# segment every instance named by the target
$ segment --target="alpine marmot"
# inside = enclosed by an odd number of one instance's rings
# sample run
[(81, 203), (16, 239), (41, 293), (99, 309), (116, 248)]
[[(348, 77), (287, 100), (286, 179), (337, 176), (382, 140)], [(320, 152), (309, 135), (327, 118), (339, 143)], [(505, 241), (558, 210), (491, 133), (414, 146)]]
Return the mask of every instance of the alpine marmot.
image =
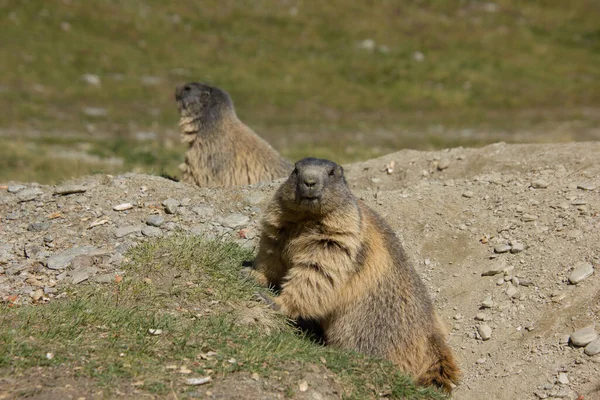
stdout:
[(185, 163), (180, 166), (182, 170), (182, 181), (195, 184), (201, 187), (216, 187), (251, 184), (262, 181), (269, 181), (286, 176), (292, 169), (292, 165), (237, 117), (231, 97), (221, 89), (201, 83), (192, 82), (177, 87), (175, 96), (180, 114), (181, 141), (189, 145), (185, 155)]
[(262, 285), (281, 286), (280, 294), (272, 300), (274, 308), (291, 318), (314, 320), (322, 327), (327, 344), (390, 360), (403, 371), (413, 376), (419, 385), (434, 385), (449, 392), (458, 379), (460, 372), (446, 338), (446, 332), (434, 309), (426, 288), (411, 264), (397, 237), (387, 223), (376, 213), (352, 194), (346, 182), (342, 167), (328, 160), (306, 158), (297, 162), (292, 173), (277, 191), (264, 216), (258, 254), (255, 262), (256, 268), (252, 273)]

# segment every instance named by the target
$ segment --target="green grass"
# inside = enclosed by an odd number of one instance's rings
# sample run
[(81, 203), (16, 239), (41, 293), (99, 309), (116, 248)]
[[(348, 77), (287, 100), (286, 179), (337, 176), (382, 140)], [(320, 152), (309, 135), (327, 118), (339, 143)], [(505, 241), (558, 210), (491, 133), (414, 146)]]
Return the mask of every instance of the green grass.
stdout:
[[(588, 0), (543, 0), (530, 1), (502, 0), (491, 3), (464, 1), (347, 2), (340, 0), (326, 2), (236, 1), (128, 1), (104, 0), (91, 3), (53, 0), (0, 1), (0, 109), (0, 133), (24, 140), (24, 133), (35, 131), (61, 137), (67, 132), (79, 134), (79, 141), (107, 138), (104, 153), (114, 153), (113, 143), (130, 143), (138, 132), (155, 132), (158, 149), (177, 139), (177, 113), (173, 98), (175, 85), (190, 80), (206, 81), (230, 91), (242, 119), (291, 159), (318, 153), (345, 163), (404, 148), (437, 148), (455, 143), (477, 145), (499, 140), (596, 140), (600, 100), (600, 3)], [(153, 160), (177, 168), (172, 159), (155, 150), (135, 166), (143, 168)], [(95, 117), (84, 114), (84, 107), (103, 107), (108, 115)], [(85, 74), (96, 74), (101, 80), (97, 87), (81, 78)], [(366, 39), (374, 42), (372, 51), (360, 46)], [(466, 128), (480, 133), (476, 138), (464, 133)], [(20, 171), (14, 168), (9, 171), (17, 180)], [(538, 135), (513, 136), (523, 131)]]
[[(18, 377), (40, 366), (46, 375), (63, 367), (92, 383), (88, 390), (101, 391), (108, 396), (118, 390), (125, 393), (135, 380), (141, 390), (163, 396), (173, 392), (184, 396), (191, 390), (182, 383), (184, 377), (177, 372), (182, 365), (191, 370), (191, 376), (213, 375), (214, 382), (240, 372), (257, 373), (268, 382), (274, 380), (283, 386), (284, 393), (291, 394), (296, 390), (299, 377), (312, 365), (324, 365), (340, 385), (344, 398), (351, 399), (376, 398), (378, 393), (387, 393), (389, 398), (442, 399), (442, 395), (430, 389), (418, 388), (389, 363), (315, 344), (291, 327), (284, 319), (251, 300), (252, 294), (261, 289), (252, 282), (241, 277), (239, 272), (242, 262), (252, 258), (252, 254), (234, 244), (179, 236), (147, 242), (130, 251), (123, 281), (100, 287), (91, 285), (72, 287), (67, 299), (53, 301), (48, 305), (0, 308), (0, 376), (10, 374)], [(148, 329), (163, 329), (162, 335), (149, 335)], [(245, 323), (243, 316), (250, 311), (252, 323)], [(292, 364), (298, 373), (285, 373)], [(47, 359), (46, 353), (53, 353), (55, 358)], [(211, 356), (204, 356), (209, 352), (216, 352)]]

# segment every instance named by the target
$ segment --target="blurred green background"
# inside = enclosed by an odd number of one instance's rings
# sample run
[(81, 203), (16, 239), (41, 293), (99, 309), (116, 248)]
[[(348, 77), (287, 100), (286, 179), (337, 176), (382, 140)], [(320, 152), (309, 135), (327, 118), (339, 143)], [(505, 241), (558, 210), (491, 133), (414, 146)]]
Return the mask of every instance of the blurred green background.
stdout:
[(595, 0), (495, 1), (343, 1), (255, 0), (251, 1), (65, 0), (0, 0), (0, 181), (33, 180), (46, 183), (95, 172), (114, 173), (124, 171), (177, 174), (177, 166), (183, 159), (184, 146), (179, 145), (174, 86), (187, 81), (202, 81), (222, 87), (232, 95), (239, 117), (290, 159), (314, 154), (344, 162), (366, 159), (404, 148), (429, 149), (461, 145), (472, 146), (503, 140), (509, 142), (538, 142), (600, 139), (600, 2)]

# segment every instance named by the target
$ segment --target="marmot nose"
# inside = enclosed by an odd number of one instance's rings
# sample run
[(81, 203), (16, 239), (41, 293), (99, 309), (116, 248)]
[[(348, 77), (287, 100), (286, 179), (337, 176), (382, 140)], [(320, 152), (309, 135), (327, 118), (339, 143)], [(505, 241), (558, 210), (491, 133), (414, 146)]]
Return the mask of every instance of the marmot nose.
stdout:
[(305, 186), (306, 186), (309, 188), (311, 188), (315, 186), (317, 182), (316, 179), (312, 178), (304, 178), (303, 183), (304, 181)]
[(187, 84), (177, 86), (175, 96), (177, 101), (181, 100), (183, 98), (188, 94), (190, 93), (192, 89), (191, 85)]

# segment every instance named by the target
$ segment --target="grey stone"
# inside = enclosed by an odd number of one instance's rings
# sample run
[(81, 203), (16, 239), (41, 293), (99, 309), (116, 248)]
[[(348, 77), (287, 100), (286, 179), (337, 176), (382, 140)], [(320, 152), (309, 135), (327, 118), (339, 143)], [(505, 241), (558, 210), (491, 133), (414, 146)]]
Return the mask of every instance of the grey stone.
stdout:
[(494, 307), (495, 304), (491, 298), (492, 297), (487, 297), (487, 298), (483, 300), (481, 304), (481, 308), (490, 308)]
[(246, 202), (252, 205), (256, 205), (261, 203), (264, 198), (264, 196), (263, 194), (259, 192), (255, 192), (245, 197)]
[(595, 330), (593, 324), (577, 331), (570, 335), (570, 341), (574, 346), (581, 347), (585, 346), (597, 339), (598, 335)]
[(492, 334), (492, 329), (489, 325), (485, 324), (480, 324), (477, 328), (479, 334), (481, 338), (481, 339), (485, 341), (490, 339)]
[(10, 261), (14, 258), (14, 254), (12, 248), (12, 246), (8, 244), (0, 244), (0, 262), (6, 263), (6, 262)]
[(8, 213), (5, 218), (7, 219), (5, 220), (14, 220), (18, 219), (20, 215), (18, 211), (15, 211)]
[(28, 225), (27, 230), (29, 231), (36, 232), (40, 232), (44, 231), (48, 229), (50, 225), (48, 222), (33, 222)]
[(525, 245), (521, 243), (517, 242), (511, 245), (511, 247), (510, 251), (512, 254), (516, 254), (520, 253), (525, 250)]
[(83, 193), (87, 191), (87, 188), (81, 185), (65, 185), (57, 187), (56, 187), (53, 193), (55, 195), (67, 195), (74, 194)]
[(522, 221), (525, 222), (530, 222), (534, 221), (538, 219), (538, 216), (531, 214), (523, 214), (521, 218)]
[(592, 191), (596, 189), (596, 186), (590, 183), (581, 183), (577, 185), (577, 188), (583, 190)]
[(9, 185), (7, 189), (8, 192), (13, 194), (25, 189), (27, 187), (23, 185), (15, 184), (17, 185)]
[(146, 224), (153, 227), (160, 227), (165, 221), (163, 217), (159, 215), (149, 215), (146, 220)]
[(211, 216), (214, 215), (214, 210), (212, 207), (205, 205), (202, 205), (192, 208), (192, 211), (198, 215), (199, 217), (203, 217), (206, 218)]
[(38, 188), (31, 188), (29, 189), (25, 189), (21, 191), (17, 194), (17, 198), (19, 202), (26, 202), (31, 201), (43, 194), (42, 190)]
[(114, 234), (116, 238), (121, 238), (134, 233), (140, 233), (142, 229), (142, 225), (128, 225), (130, 226), (125, 226), (115, 229)]
[(568, 279), (571, 284), (577, 284), (590, 277), (594, 272), (593, 266), (589, 263), (585, 262), (582, 262), (575, 265), (574, 270), (569, 274)]
[(144, 236), (151, 237), (162, 237), (163, 233), (160, 228), (152, 226), (146, 226), (141, 231)]
[(486, 321), (488, 318), (486, 314), (484, 313), (477, 313), (475, 317), (475, 320), (480, 321)]
[(504, 272), (506, 266), (504, 263), (500, 262), (496, 262), (496, 264), (489, 268), (484, 271), (481, 275), (482, 276), (493, 276)]
[(90, 267), (94, 264), (94, 260), (92, 256), (86, 255), (78, 255), (72, 259), (71, 264), (70, 262), (70, 267), (75, 270)]
[(441, 171), (446, 169), (450, 166), (451, 162), (449, 158), (444, 158), (439, 161), (437, 168)]
[(511, 248), (511, 246), (507, 244), (499, 244), (494, 247), (494, 252), (500, 254), (509, 252)]
[(560, 384), (565, 385), (569, 384), (569, 380), (567, 374), (563, 372), (562, 372), (558, 374), (557, 382)]
[(463, 198), (464, 197), (467, 198), (471, 198), (475, 195), (474, 194), (472, 191), (468, 190), (462, 193)]
[(585, 354), (589, 356), (593, 356), (599, 354), (600, 354), (600, 338), (591, 342), (585, 347), (584, 352)]
[(29, 259), (36, 259), (38, 260), (43, 258), (49, 255), (49, 253), (44, 249), (40, 246), (33, 244), (27, 244), (24, 248), (24, 252), (25, 256)]
[(516, 287), (510, 284), (506, 290), (506, 294), (511, 298), (515, 298), (518, 294), (518, 291)]
[(73, 284), (77, 284), (87, 280), (98, 272), (98, 269), (93, 267), (83, 267), (75, 270), (71, 273), (71, 277), (72, 281)]
[(531, 187), (535, 189), (543, 189), (548, 187), (550, 185), (545, 180), (541, 179), (536, 179), (531, 182)]
[(91, 280), (98, 283), (110, 283), (115, 281), (115, 273), (108, 273), (104, 274), (98, 275), (92, 278)]
[(246, 225), (249, 221), (249, 217), (242, 214), (237, 213), (233, 213), (228, 216), (221, 219), (221, 224), (224, 226), (234, 229), (242, 227)]
[(29, 268), (30, 265), (25, 263), (20, 263), (22, 264), (17, 264), (10, 267), (6, 269), (5, 273), (8, 275), (13, 275), (17, 274), (26, 269)]
[(63, 269), (69, 266), (72, 260), (76, 257), (80, 255), (84, 255), (93, 253), (100, 250), (92, 246), (84, 246), (80, 247), (74, 247), (66, 250), (58, 254), (51, 256), (47, 261), (47, 267), (51, 269), (56, 270)]
[(162, 204), (165, 208), (165, 212), (168, 214), (175, 214), (180, 204), (180, 202), (174, 199), (170, 198), (168, 198), (162, 202)]

